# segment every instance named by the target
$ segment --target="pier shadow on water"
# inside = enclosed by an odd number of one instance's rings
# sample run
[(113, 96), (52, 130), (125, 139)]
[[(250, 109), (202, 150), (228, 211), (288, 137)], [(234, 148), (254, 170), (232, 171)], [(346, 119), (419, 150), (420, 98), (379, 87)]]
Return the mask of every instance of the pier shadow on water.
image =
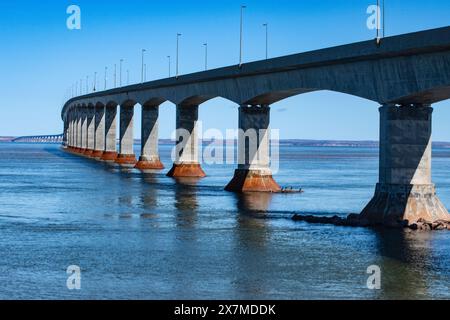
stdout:
[(197, 196), (199, 179), (193, 178), (177, 178), (174, 186), (175, 190), (174, 196), (175, 200), (174, 205), (177, 210), (177, 215), (176, 219), (178, 227), (186, 227), (190, 228), (194, 227), (197, 220), (197, 213), (199, 206)]
[(433, 264), (432, 241), (434, 234), (430, 232), (401, 231), (393, 229), (380, 229), (375, 231), (376, 235), (379, 260), (379, 266), (381, 269), (381, 289), (378, 293), (378, 297), (382, 299), (428, 299), (433, 296), (429, 290), (430, 285), (429, 281), (434, 281), (429, 276), (433, 271)]
[(234, 236), (236, 249), (234, 251), (234, 260), (238, 269), (233, 284), (237, 297), (253, 296), (254, 297), (263, 296), (271, 290), (269, 283), (264, 277), (261, 277), (260, 270), (269, 270), (270, 263), (267, 258), (270, 233), (270, 229), (268, 223), (268, 212), (272, 199), (273, 195), (269, 193), (246, 193), (242, 194), (236, 194), (236, 204), (237, 210), (235, 234)]
[(267, 240), (268, 234), (268, 226), (267, 222), (269, 213), (268, 210), (272, 200), (273, 195), (269, 193), (245, 193), (245, 194), (236, 194), (237, 208), (237, 234), (240, 241), (249, 249), (256, 248), (263, 248)]

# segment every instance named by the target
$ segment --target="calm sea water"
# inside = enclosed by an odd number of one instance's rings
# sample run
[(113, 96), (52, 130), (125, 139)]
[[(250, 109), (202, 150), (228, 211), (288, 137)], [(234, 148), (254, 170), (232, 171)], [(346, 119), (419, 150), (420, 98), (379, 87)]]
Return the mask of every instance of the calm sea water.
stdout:
[[(450, 298), (450, 232), (422, 233), (315, 225), (290, 221), (294, 213), (346, 215), (359, 212), (372, 196), (377, 178), (378, 164), (377, 149), (281, 147), (281, 171), (275, 178), (281, 185), (305, 188), (305, 194), (273, 195), (236, 195), (224, 192), (223, 188), (233, 175), (234, 166), (203, 166), (209, 177), (197, 182), (176, 182), (162, 174), (144, 174), (133, 170), (129, 171), (68, 154), (55, 145), (34, 145), (0, 144), (0, 299), (306, 299), (405, 299)], [(450, 209), (450, 150), (434, 150), (433, 177), (442, 201)], [(82, 268), (81, 291), (69, 291), (66, 286), (68, 265), (78, 265)], [(382, 271), (382, 290), (367, 290), (367, 267), (378, 264)], [(162, 148), (162, 157), (168, 169), (170, 165), (170, 146)]]

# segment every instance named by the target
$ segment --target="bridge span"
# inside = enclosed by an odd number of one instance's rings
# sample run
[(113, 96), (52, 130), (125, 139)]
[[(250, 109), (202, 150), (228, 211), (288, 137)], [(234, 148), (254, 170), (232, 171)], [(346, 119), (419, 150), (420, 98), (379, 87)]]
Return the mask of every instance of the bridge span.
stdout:
[(32, 136), (28, 136), (18, 137), (10, 141), (17, 143), (62, 143), (63, 141), (64, 136), (65, 135), (62, 134), (58, 135), (50, 135)]
[[(314, 91), (327, 90), (350, 94), (380, 103), (380, 157), (379, 178), (374, 197), (360, 215), (372, 224), (393, 224), (406, 220), (412, 223), (422, 218), (428, 221), (450, 220), (448, 212), (436, 195), (435, 187), (431, 180), (432, 104), (450, 98), (450, 27), (436, 29), (384, 38), (379, 45), (373, 40), (228, 67), (103, 91), (72, 98), (66, 102), (62, 110), (64, 125), (64, 143), (70, 151), (105, 161), (110, 161), (144, 170), (163, 169), (158, 153), (158, 124), (159, 106), (167, 100), (177, 105), (176, 126), (189, 132), (190, 139), (178, 139), (183, 147), (168, 175), (174, 177), (205, 177), (198, 158), (197, 126), (199, 105), (211, 99), (221, 96), (239, 105), (239, 125), (242, 130), (255, 129), (266, 133), (270, 123), (270, 105), (292, 96)], [(233, 179), (225, 190), (236, 192), (280, 192), (280, 188), (273, 178), (270, 170), (269, 136), (258, 137), (257, 151), (249, 148), (245, 137), (239, 139), (239, 157), (246, 160), (237, 168)], [(142, 107), (142, 154), (137, 162), (133, 147), (133, 128), (134, 106), (139, 103)], [(120, 107), (120, 148), (116, 151), (116, 120), (118, 107)]]

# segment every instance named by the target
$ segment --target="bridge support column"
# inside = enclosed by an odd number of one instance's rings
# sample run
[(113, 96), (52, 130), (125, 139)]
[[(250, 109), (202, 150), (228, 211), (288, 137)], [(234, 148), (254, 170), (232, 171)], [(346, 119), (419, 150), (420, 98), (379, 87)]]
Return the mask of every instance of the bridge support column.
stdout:
[(144, 171), (149, 170), (160, 170), (164, 169), (164, 167), (160, 160), (158, 144), (159, 144), (158, 136), (159, 126), (159, 106), (145, 106), (145, 104), (142, 108), (142, 115), (141, 138), (142, 150), (141, 155), (139, 161), (136, 165), (136, 168)]
[(133, 147), (134, 143), (133, 128), (134, 122), (134, 105), (132, 106), (120, 106), (120, 139), (119, 143), (120, 147), (120, 153), (117, 158), (115, 162), (120, 165), (126, 167), (134, 167), (136, 164), (136, 157), (134, 153)]
[(76, 148), (75, 152), (79, 153), (81, 151), (82, 147), (82, 114), (80, 108), (79, 110), (78, 108), (76, 118), (77, 116), (76, 125)]
[(95, 137), (95, 110), (93, 106), (89, 106), (86, 110), (87, 114), (87, 146), (86, 150), (84, 154), (86, 156), (91, 157), (94, 151)]
[(87, 112), (86, 107), (83, 107), (81, 110), (81, 146), (80, 154), (84, 154), (85, 150), (86, 152), (87, 144)]
[(101, 106), (96, 106), (95, 109), (95, 133), (94, 146), (94, 150), (91, 156), (93, 158), (100, 160), (103, 155), (105, 148), (105, 108), (102, 104)]
[(117, 123), (116, 116), (117, 118), (117, 105), (109, 105), (105, 107), (105, 149), (103, 154), (101, 160), (108, 162), (114, 162), (117, 157), (116, 131)]
[(381, 119), (380, 124), (380, 159), (379, 178), (374, 197), (362, 212), (360, 217), (370, 224), (377, 225), (398, 226), (407, 223), (412, 224), (421, 219), (431, 222), (442, 220), (450, 221), (450, 216), (447, 210), (436, 195), (435, 186), (432, 182), (431, 175), (432, 143), (432, 115), (433, 109), (428, 105), (416, 105), (403, 105), (399, 107), (391, 105), (387, 105), (380, 108)]
[(72, 148), (72, 115), (70, 111), (68, 114), (68, 131), (67, 142), (68, 150), (70, 151)]
[(67, 115), (64, 119), (64, 129), (62, 145), (65, 148), (69, 147), (68, 146), (69, 122), (68, 116)]
[(202, 178), (206, 176), (199, 163), (198, 132), (198, 105), (190, 106), (178, 105), (176, 113), (177, 143), (177, 150), (175, 163), (167, 175), (167, 176), (175, 178)]
[(232, 192), (267, 192), (272, 193), (281, 192), (281, 187), (274, 181), (270, 167), (270, 131), (269, 127), (270, 123), (270, 109), (269, 105), (253, 106), (242, 105), (239, 109), (239, 131), (238, 143), (239, 147), (238, 154), (239, 165), (230, 183), (226, 186), (225, 190)]
[(73, 152), (75, 151), (76, 145), (76, 116), (74, 111), (72, 111), (71, 114), (71, 149), (69, 149)]

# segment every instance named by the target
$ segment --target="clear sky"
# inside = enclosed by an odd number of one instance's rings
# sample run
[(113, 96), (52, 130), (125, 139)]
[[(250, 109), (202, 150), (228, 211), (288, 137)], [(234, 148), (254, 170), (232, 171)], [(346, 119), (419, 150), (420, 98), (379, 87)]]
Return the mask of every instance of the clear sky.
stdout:
[[(239, 21), (241, 4), (248, 5), (245, 12), (244, 57), (246, 62), (263, 59), (265, 55), (265, 33), (262, 23), (269, 23), (269, 51), (271, 57), (285, 55), (375, 38), (375, 33), (366, 27), (366, 8), (376, 0), (248, 0), (244, 2), (232, 0), (185, 0), (181, 1), (147, 0), (109, 1), (105, 0), (47, 1), (0, 1), (0, 38), (2, 42), (0, 53), (1, 78), (0, 135), (22, 135), (51, 134), (63, 132), (60, 112), (68, 87), (89, 75), (91, 82), (95, 71), (98, 75), (99, 86), (103, 88), (103, 76), (105, 65), (110, 69), (108, 86), (112, 85), (112, 71), (115, 63), (124, 58), (124, 72), (129, 69), (132, 83), (140, 81), (140, 51), (147, 48), (148, 80), (163, 78), (168, 75), (168, 55), (175, 56), (176, 32), (182, 33), (180, 55), (180, 72), (184, 74), (202, 70), (204, 63), (203, 42), (209, 43), (209, 67), (214, 68), (238, 63), (239, 51)], [(272, 127), (281, 129), (281, 138), (316, 139), (378, 139), (379, 116), (376, 103), (352, 96), (330, 92), (316, 92), (290, 98), (273, 105)], [(386, 36), (450, 25), (450, 0), (386, 0)], [(200, 115), (204, 127), (224, 130), (237, 127), (237, 106), (227, 100), (215, 99), (201, 106)], [(435, 104), (434, 125), (434, 140), (450, 141), (450, 100)], [(168, 102), (161, 106), (161, 138), (168, 138), (175, 127), (175, 107)], [(66, 26), (67, 8), (71, 3), (81, 7), (81, 30), (68, 30)], [(139, 115), (137, 111), (135, 137), (139, 136)]]

